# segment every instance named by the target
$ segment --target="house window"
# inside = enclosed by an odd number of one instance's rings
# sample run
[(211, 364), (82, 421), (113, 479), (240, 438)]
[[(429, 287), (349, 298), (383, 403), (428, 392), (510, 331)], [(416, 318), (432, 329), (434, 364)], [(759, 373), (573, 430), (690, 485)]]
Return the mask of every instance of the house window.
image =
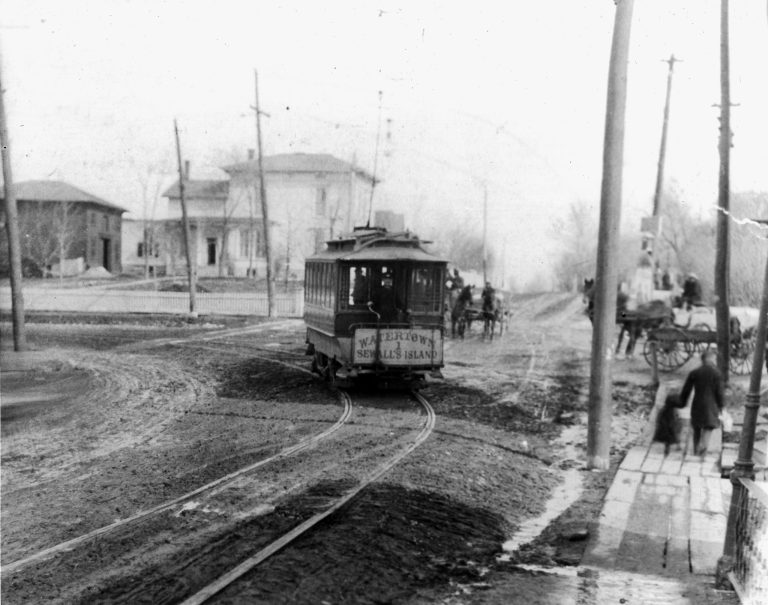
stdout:
[(240, 231), (240, 258), (249, 258), (250, 254), (250, 250), (251, 236), (250, 231), (245, 229)]
[(216, 238), (207, 238), (207, 263), (209, 266), (216, 265), (216, 246), (217, 242)]
[(142, 258), (144, 255), (144, 244), (143, 242), (139, 242), (137, 246), (137, 257)]
[(105, 214), (103, 217), (103, 227), (104, 231), (108, 231), (109, 229), (109, 215)]
[(316, 204), (316, 216), (326, 216), (327, 192), (326, 188), (322, 187), (317, 189)]

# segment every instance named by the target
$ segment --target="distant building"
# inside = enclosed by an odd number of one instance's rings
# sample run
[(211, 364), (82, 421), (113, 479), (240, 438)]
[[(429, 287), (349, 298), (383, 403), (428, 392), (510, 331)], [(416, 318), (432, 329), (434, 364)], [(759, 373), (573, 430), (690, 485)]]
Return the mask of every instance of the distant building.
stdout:
[[(20, 235), (24, 269), (27, 274), (41, 274), (51, 270), (63, 260), (70, 274), (73, 268), (103, 267), (112, 273), (120, 273), (122, 269), (121, 248), (122, 214), (127, 210), (62, 181), (35, 180), (16, 183), (14, 188), (17, 201)], [(2, 251), (0, 264), (7, 265), (7, 244), (5, 240), (5, 230), (2, 230)]]
[[(372, 178), (360, 168), (327, 154), (292, 153), (268, 156), (263, 159), (265, 185), (271, 228), (272, 255), (276, 279), (302, 279), (304, 258), (320, 249), (326, 240), (351, 229), (352, 225), (363, 216)], [(185, 197), (190, 225), (192, 255), (199, 275), (265, 276), (266, 270), (257, 162), (251, 151), (248, 161), (222, 167), (229, 180), (193, 180), (187, 175), (185, 182)], [(153, 243), (149, 245), (152, 263), (158, 272), (179, 273), (185, 270), (179, 182), (175, 182), (163, 195), (168, 198), (168, 217), (161, 221), (126, 223), (126, 253), (132, 267), (144, 266), (144, 228), (150, 229)]]

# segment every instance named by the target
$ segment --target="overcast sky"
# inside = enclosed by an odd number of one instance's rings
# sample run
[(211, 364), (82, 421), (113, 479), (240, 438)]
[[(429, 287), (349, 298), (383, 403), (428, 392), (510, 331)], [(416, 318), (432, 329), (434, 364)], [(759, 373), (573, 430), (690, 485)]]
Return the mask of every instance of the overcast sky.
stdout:
[[(173, 118), (179, 119), (185, 156), (192, 161), (193, 177), (225, 177), (216, 166), (255, 145), (253, 69), (259, 68), (262, 107), (272, 115), (264, 121), (265, 153), (326, 152), (373, 170), (379, 89), (383, 92), (382, 138), (376, 207), (405, 212), (407, 224), (423, 232), (454, 222), (481, 232), (483, 184), (488, 186), (489, 237), (498, 254), (505, 252), (520, 284), (545, 271), (558, 244), (550, 229), (551, 221), (577, 199), (599, 204), (607, 71), (615, 8), (612, 0), (509, 1), (496, 3), (422, 2), (395, 3), (282, 1), (74, 1), (4, 0), (0, 20), (4, 82), (16, 180), (59, 178), (140, 214), (142, 204), (136, 176), (142, 168), (173, 157)], [(717, 103), (719, 99), (719, 0), (641, 0), (635, 3), (630, 56), (623, 213), (627, 229), (636, 229), (643, 214), (650, 212), (655, 183), (667, 70), (663, 60), (673, 53), (684, 61), (675, 65), (666, 174), (696, 211), (707, 212), (717, 198)], [(765, 0), (731, 0), (731, 94), (733, 102), (732, 190), (768, 190), (766, 147), (768, 139), (768, 20)]]

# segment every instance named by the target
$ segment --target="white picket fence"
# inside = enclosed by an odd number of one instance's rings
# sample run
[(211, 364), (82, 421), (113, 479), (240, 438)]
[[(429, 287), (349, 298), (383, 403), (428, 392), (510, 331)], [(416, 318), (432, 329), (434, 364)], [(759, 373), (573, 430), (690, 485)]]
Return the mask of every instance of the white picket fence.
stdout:
[[(111, 290), (99, 288), (58, 289), (48, 288), (24, 288), (24, 306), (26, 311), (116, 313), (152, 313), (185, 314), (189, 312), (189, 297), (188, 293), (127, 290)], [(248, 315), (263, 316), (268, 315), (268, 303), (266, 291), (249, 293), (197, 293), (196, 298), (197, 313), (202, 314)], [(292, 292), (275, 294), (275, 310), (279, 317), (301, 317), (303, 313), (303, 289)], [(0, 288), (0, 310), (11, 311), (11, 300), (10, 287)]]

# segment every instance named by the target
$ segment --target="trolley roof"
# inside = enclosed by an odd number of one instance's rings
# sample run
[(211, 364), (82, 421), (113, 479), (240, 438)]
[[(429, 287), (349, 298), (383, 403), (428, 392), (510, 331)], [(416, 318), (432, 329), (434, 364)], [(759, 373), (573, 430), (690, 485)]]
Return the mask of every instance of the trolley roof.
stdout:
[(417, 235), (410, 232), (389, 233), (383, 228), (356, 227), (352, 234), (343, 235), (336, 239), (327, 241), (327, 249), (312, 256), (306, 260), (374, 261), (404, 261), (417, 262), (448, 263), (447, 259), (440, 258), (424, 250), (423, 245), (431, 242), (420, 240)]

